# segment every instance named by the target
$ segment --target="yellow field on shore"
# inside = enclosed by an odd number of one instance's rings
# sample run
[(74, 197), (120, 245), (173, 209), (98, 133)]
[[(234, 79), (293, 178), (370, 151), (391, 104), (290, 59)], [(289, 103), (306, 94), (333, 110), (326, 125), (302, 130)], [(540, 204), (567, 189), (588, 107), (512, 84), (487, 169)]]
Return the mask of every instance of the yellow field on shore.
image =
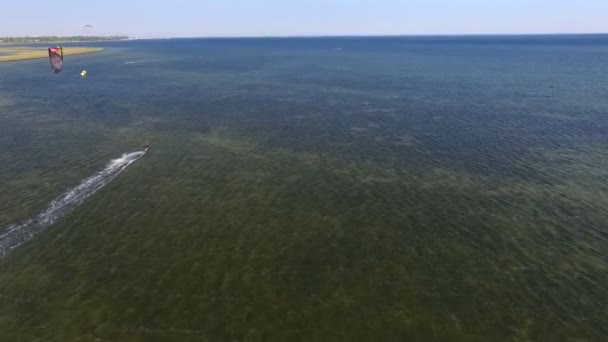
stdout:
[[(48, 52), (46, 48), (5, 47), (0, 47), (0, 62), (18, 61), (23, 60), (35, 59), (44, 58), (48, 58)], [(64, 47), (63, 52), (64, 56), (74, 55), (98, 52), (104, 49), (102, 48), (74, 47)]]

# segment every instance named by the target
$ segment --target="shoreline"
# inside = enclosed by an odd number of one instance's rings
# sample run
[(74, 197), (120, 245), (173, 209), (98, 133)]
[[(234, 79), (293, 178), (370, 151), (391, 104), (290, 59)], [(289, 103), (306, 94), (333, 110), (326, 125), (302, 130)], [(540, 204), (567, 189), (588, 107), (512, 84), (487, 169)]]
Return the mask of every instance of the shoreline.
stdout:
[[(46, 48), (41, 48), (15, 47), (0, 47), (0, 53), (7, 52), (9, 53), (6, 55), (0, 55), (0, 63), (7, 62), (13, 62), (38, 59), (48, 58), (48, 53)], [(63, 52), (64, 56), (70, 56), (94, 53), (104, 50), (104, 48), (76, 47), (64, 47)]]
[(47, 45), (51, 46), (55, 44), (61, 45), (62, 44), (78, 44), (97, 43), (114, 42), (118, 42), (134, 40), (140, 40), (139, 38), (135, 39), (131, 38), (127, 38), (123, 39), (99, 40), (66, 40), (46, 41), (32, 42), (34, 41), (12, 42), (3, 42), (5, 41), (0, 42), (0, 49), (1, 49), (7, 46), (28, 46)]

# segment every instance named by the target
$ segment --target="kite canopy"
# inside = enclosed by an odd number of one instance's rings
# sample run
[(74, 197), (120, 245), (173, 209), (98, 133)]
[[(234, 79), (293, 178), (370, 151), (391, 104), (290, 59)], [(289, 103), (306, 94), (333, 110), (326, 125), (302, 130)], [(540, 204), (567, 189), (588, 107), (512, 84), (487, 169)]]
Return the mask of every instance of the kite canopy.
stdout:
[(54, 73), (58, 73), (62, 71), (63, 67), (63, 52), (62, 47), (58, 46), (53, 48), (48, 48), (49, 57), (49, 61), (51, 65), (51, 67)]

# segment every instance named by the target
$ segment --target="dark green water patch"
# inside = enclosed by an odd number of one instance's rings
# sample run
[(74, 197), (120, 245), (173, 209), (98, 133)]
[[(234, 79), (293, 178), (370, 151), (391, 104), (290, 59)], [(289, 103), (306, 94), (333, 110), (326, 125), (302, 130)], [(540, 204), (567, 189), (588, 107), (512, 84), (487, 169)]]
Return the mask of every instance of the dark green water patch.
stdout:
[[(48, 72), (48, 65), (37, 61), (0, 65), (0, 228), (35, 215), (55, 197), (95, 173), (112, 159), (150, 144), (152, 150), (61, 221), (0, 260), (0, 340), (110, 340), (115, 341), (286, 340), (606, 340), (606, 312), (608, 197), (606, 122), (606, 38), (501, 38), (488, 41), (415, 38), (276, 40), (180, 40), (109, 43), (101, 54), (66, 59), (66, 69), (58, 76)], [(77, 74), (86, 67), (90, 76), (85, 82)]]

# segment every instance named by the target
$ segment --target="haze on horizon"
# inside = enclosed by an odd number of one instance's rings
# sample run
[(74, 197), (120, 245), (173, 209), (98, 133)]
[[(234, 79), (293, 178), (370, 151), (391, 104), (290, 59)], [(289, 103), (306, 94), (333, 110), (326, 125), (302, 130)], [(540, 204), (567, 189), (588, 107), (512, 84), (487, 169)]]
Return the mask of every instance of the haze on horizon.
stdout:
[(234, 0), (225, 2), (205, 0), (178, 0), (171, 2), (152, 0), (132, 0), (128, 1), (108, 0), (98, 2), (91, 0), (60, 0), (53, 2), (58, 11), (49, 11), (49, 5), (41, 5), (40, 0), (22, 0), (3, 4), (3, 13), (11, 13), (0, 21), (0, 36), (73, 35), (83, 34), (83, 27), (87, 24), (93, 25), (92, 35), (127, 35), (145, 38), (164, 37), (296, 36), (357, 35), (525, 34), (580, 33), (608, 33), (608, 0), (586, 0), (578, 3), (568, 0), (379, 0)]

